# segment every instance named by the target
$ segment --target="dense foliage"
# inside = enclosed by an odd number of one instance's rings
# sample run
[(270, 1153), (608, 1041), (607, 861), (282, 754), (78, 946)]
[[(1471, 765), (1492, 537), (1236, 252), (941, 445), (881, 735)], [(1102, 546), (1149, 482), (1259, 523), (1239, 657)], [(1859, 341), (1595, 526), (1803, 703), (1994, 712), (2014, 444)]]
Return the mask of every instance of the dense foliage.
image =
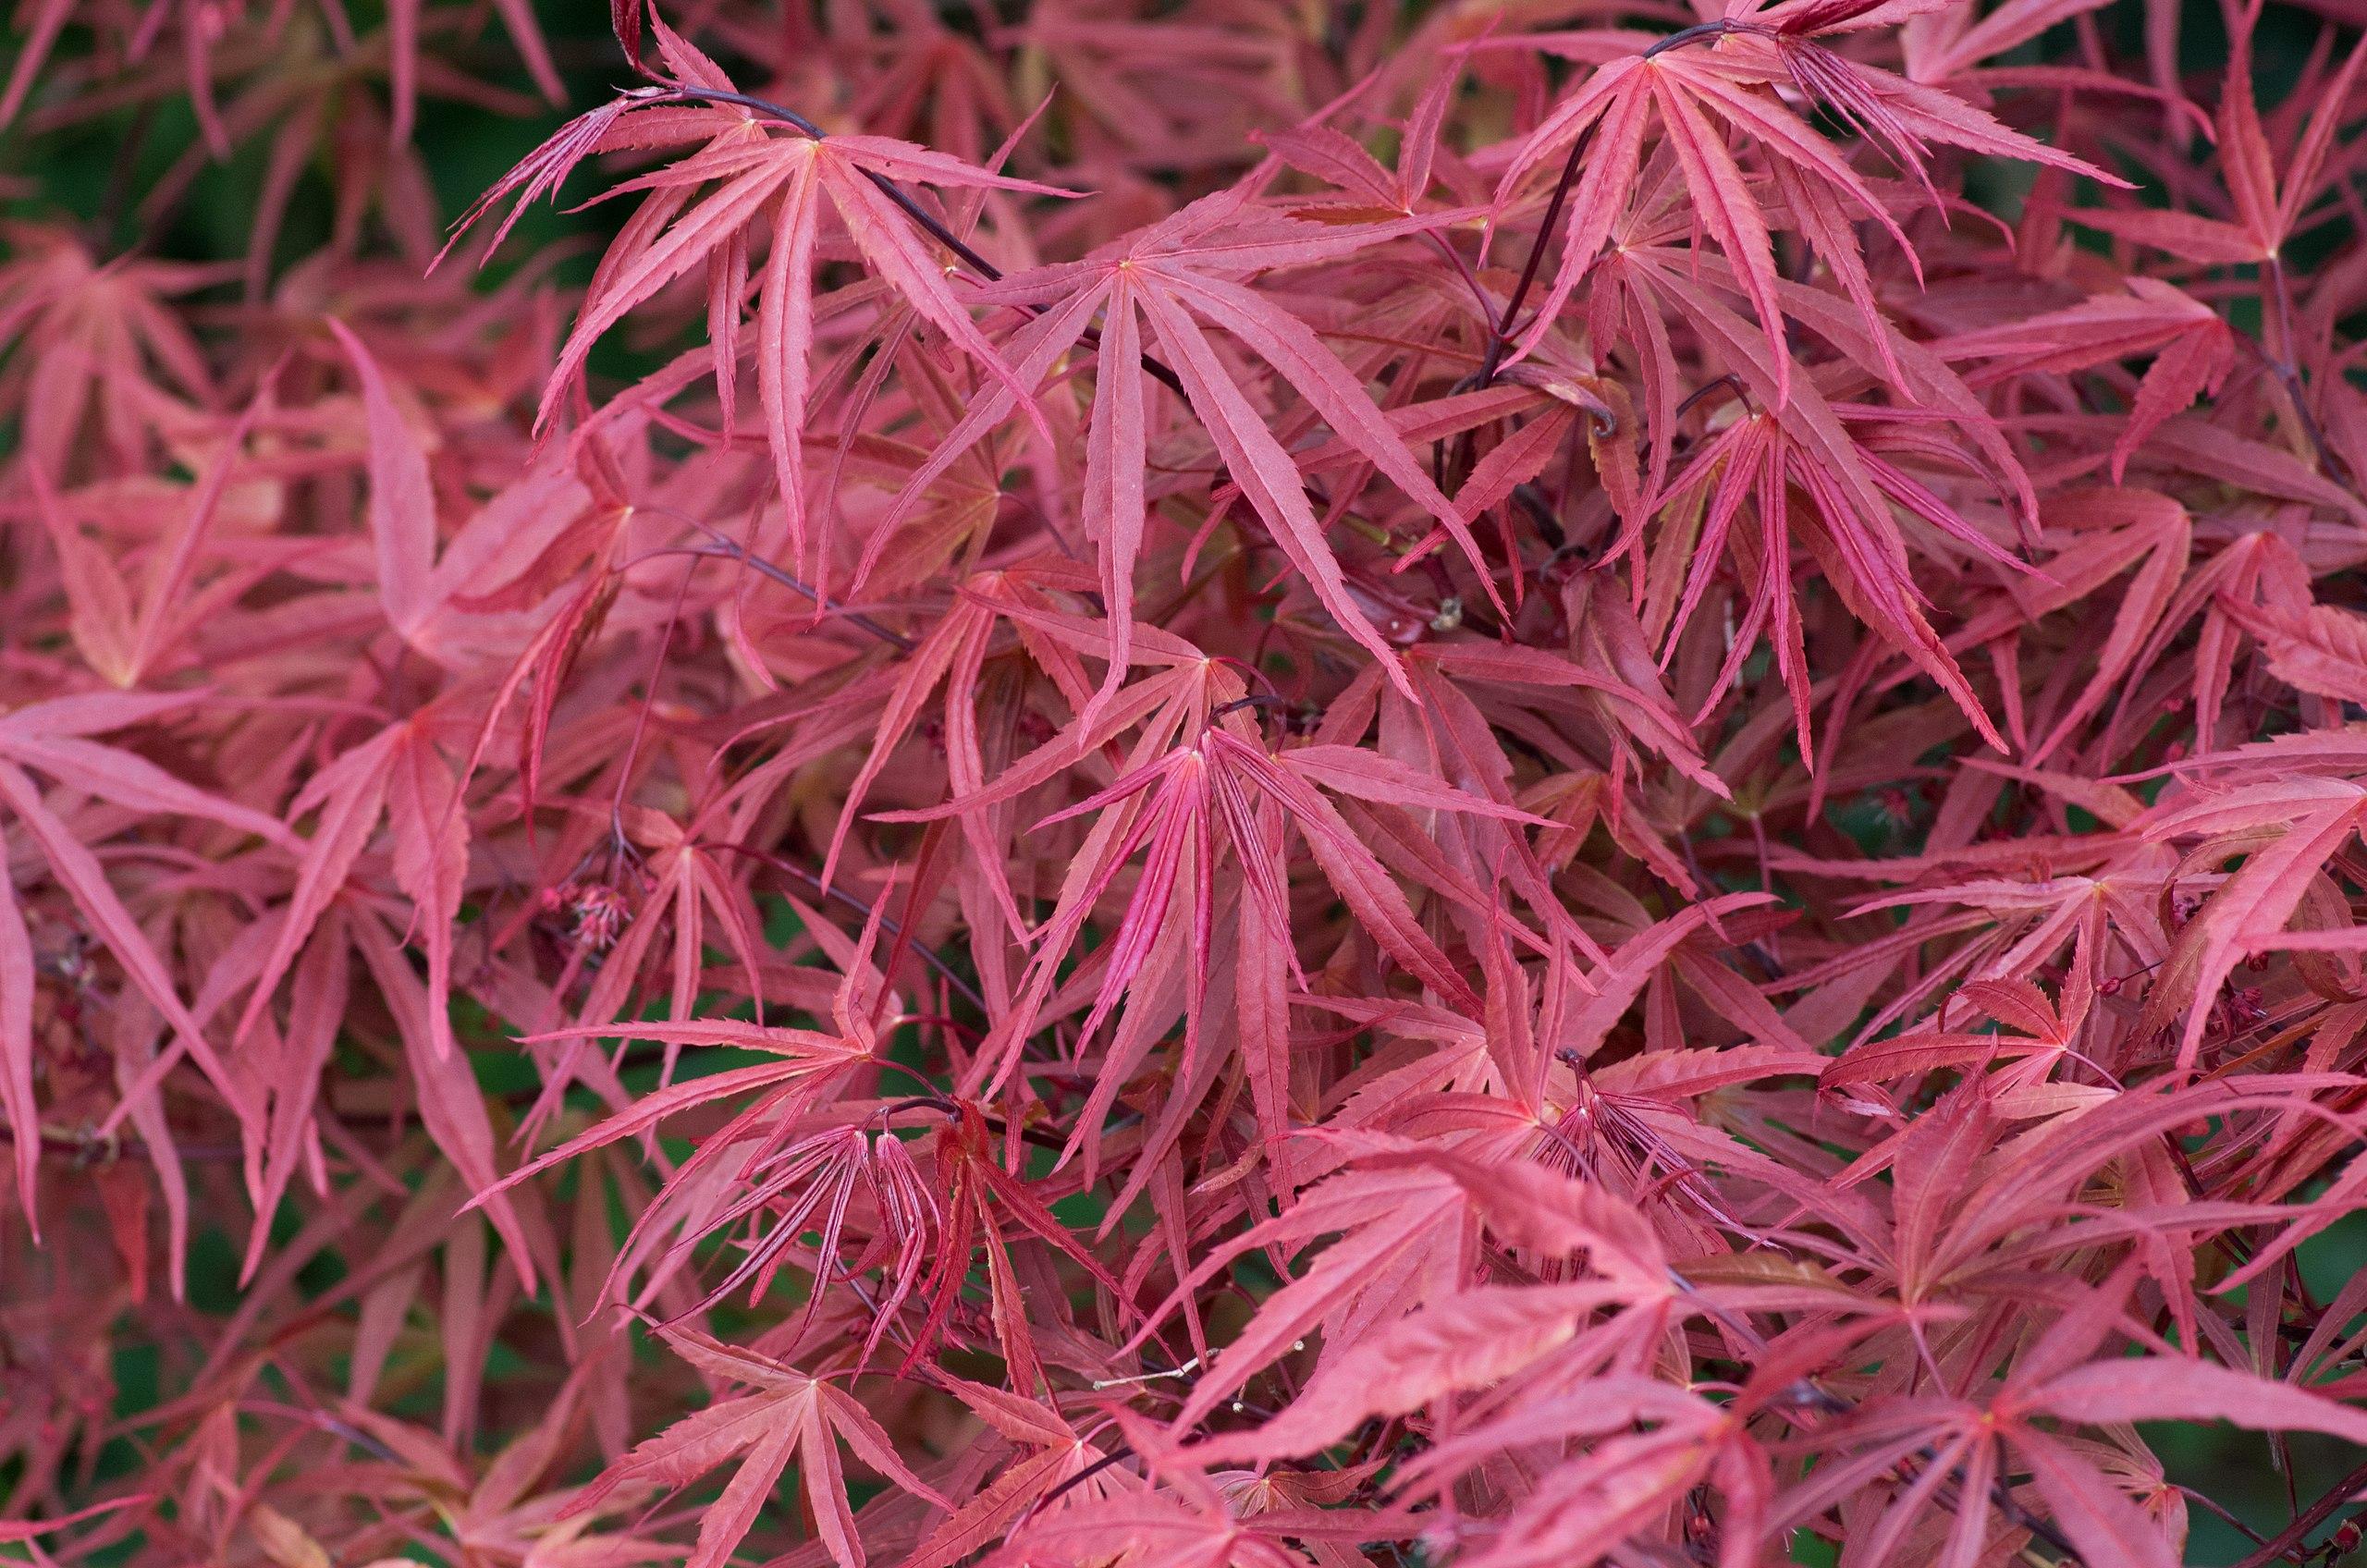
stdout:
[[(2367, 1204), (2367, 399), (2359, 13), (2153, 0), (1450, 0), (1444, 4), (615, 0), (611, 36), (513, 0), (18, 0), (0, 90), (0, 1556), (98, 1563), (1269, 1568), (2327, 1563), (2358, 1547), (2367, 1452), (2367, 1274), (2344, 1278)], [(591, 103), (459, 215), (434, 157), (570, 100)]]

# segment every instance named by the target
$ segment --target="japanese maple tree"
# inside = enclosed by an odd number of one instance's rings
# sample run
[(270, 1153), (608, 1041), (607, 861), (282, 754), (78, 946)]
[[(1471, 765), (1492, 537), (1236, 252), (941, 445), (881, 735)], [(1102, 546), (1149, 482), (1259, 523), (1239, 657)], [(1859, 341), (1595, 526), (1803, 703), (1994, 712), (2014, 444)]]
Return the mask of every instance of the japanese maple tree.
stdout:
[(1266, 0), (614, 0), (605, 18), (518, 0), (18, 0), (0, 84), (0, 1561), (112, 1565), (803, 1568), (2332, 1568), (2367, 1521), (2367, 19), (2349, 0), (1447, 0), (1407, 6)]

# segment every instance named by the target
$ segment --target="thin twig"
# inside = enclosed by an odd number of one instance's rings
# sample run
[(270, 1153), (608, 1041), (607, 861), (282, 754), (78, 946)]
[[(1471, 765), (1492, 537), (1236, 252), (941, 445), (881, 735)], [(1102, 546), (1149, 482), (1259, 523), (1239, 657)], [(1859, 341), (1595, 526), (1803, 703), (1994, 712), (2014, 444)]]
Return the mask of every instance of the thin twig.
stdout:
[(1524, 269), (1494, 329), (1475, 379), (1479, 389), (1491, 386), (1499, 371), (1520, 311), (1539, 273), (1545, 248), (1574, 183), (1584, 150), (1589, 145), (1597, 122), (1591, 123), (1575, 140), (1527, 255)]
[(2306, 438), (2310, 442), (2321, 470), (2356, 494), (2355, 477), (2332, 449), (2320, 424), (2307, 403), (2305, 386), (2295, 359), (2296, 346), (2290, 285), (2281, 258), (2272, 256), (2263, 268), (2272, 287), (2271, 297), (2278, 329), (2279, 351), (2272, 355), (2262, 346), (2255, 344), (2267, 366), (2282, 385)]
[[(826, 886), (820, 877), (784, 857), (750, 845), (722, 840), (714, 846), (755, 859), (823, 896), (859, 913), (867, 922), (875, 918), (874, 906), (835, 884)], [(943, 980), (985, 1014), (992, 1012), (980, 993), (925, 945), (914, 942), (911, 947)], [(901, 937), (903, 929), (890, 916), (877, 914), (880, 927), (891, 937)]]
[[(804, 597), (819, 607), (824, 604), (817, 592), (796, 577), (770, 562), (755, 557), (744, 547), (705, 522), (689, 520), (715, 543), (710, 548), (687, 553), (733, 559)], [(910, 655), (918, 646), (914, 641), (861, 612), (833, 606), (831, 611), (864, 631)]]
[(2287, 1527), (2236, 1564), (2234, 1568), (2263, 1568), (2280, 1561), (2306, 1561), (2293, 1557), (2293, 1551), (2313, 1531), (2357, 1493), (2367, 1488), (2367, 1463), (2361, 1464), (2293, 1520)]

